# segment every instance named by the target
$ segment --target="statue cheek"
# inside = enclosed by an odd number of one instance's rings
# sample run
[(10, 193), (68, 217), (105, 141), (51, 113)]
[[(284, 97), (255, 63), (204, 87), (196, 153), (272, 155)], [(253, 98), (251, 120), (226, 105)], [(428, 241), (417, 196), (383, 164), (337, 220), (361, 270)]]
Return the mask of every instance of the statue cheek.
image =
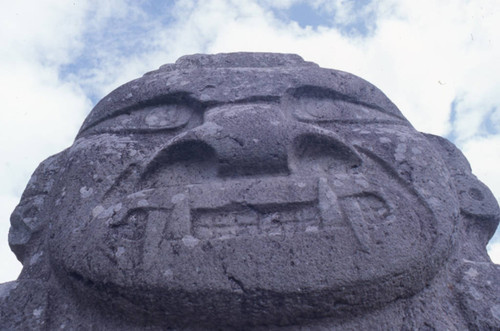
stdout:
[[(133, 163), (132, 159), (121, 158), (100, 154), (98, 149), (94, 153), (86, 149), (72, 153), (65, 163), (65, 169), (61, 174), (51, 194), (51, 203), (53, 207), (51, 213), (50, 244), (53, 255), (63, 263), (67, 256), (70, 261), (77, 250), (86, 251), (92, 250), (89, 238), (98, 237), (101, 241), (108, 228), (104, 219), (97, 217), (103, 202), (127, 171)], [(64, 233), (68, 235), (61, 236)]]

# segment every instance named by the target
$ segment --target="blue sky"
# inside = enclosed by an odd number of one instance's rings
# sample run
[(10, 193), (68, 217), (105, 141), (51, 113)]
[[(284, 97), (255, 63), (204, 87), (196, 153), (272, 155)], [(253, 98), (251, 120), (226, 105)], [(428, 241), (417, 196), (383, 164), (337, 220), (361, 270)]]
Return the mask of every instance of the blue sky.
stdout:
[[(383, 90), (418, 130), (445, 136), (460, 147), (471, 163), (474, 173), (490, 187), (496, 197), (500, 200), (500, 92), (500, 2), (493, 0), (448, 0), (444, 1), (380, 0), (349, 1), (345, 0), (216, 0), (140, 1), (112, 0), (106, 1), (19, 0), (0, 3), (0, 95), (3, 101), (0, 119), (0, 282), (15, 279), (21, 267), (7, 246), (9, 218), (31, 174), (40, 161), (70, 145), (81, 123), (96, 102), (117, 86), (186, 54), (240, 51), (266, 51), (295, 53), (322, 66), (351, 72), (368, 80)], [(488, 250), (491, 257), (500, 264), (500, 236), (498, 232)]]

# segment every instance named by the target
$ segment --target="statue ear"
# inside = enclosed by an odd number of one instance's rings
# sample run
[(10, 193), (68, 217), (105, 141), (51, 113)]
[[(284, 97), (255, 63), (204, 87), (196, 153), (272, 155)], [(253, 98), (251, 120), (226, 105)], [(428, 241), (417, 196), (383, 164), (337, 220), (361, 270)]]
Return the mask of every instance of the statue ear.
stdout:
[(452, 143), (446, 139), (441, 137), (429, 134), (424, 134), (439, 153), (449, 169), (451, 177), (455, 186), (460, 205), (461, 213), (478, 221), (477, 223), (485, 233), (487, 241), (492, 237), (498, 225), (500, 218), (500, 210), (496, 200), (489, 188), (480, 181), (473, 175), (469, 164), (462, 152)]
[(9, 244), (19, 261), (25, 265), (25, 261), (34, 262), (32, 258), (38, 251), (43, 244), (45, 239), (43, 235), (45, 229), (47, 225), (47, 213), (45, 210), (47, 207), (47, 200), (57, 178), (60, 168), (61, 153), (44, 160), (37, 168), (30, 179), (18, 205), (15, 209), (11, 216), (11, 226), (9, 232)]

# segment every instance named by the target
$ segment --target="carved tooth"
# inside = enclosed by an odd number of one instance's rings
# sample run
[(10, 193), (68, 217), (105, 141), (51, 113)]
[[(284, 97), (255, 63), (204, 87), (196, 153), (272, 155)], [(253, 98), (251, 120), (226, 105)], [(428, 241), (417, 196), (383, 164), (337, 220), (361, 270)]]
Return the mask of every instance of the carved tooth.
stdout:
[(144, 250), (143, 248), (142, 258), (145, 270), (150, 270), (155, 267), (157, 257), (160, 253), (160, 245), (163, 238), (163, 230), (165, 222), (168, 218), (168, 211), (166, 214), (165, 210), (150, 210), (148, 217), (144, 241)]
[(150, 211), (146, 231), (143, 255), (143, 262), (145, 270), (150, 270), (154, 268), (161, 253), (161, 243), (164, 239), (169, 240), (187, 238), (186, 236), (191, 236), (191, 219), (190, 214), (189, 201), (187, 193), (181, 193), (172, 197), (171, 201), (175, 206), (170, 210), (162, 209)]
[(313, 225), (310, 225), (306, 227), (305, 232), (308, 233), (317, 233), (319, 231), (318, 227)]
[(174, 206), (170, 218), (165, 225), (165, 233), (173, 239), (180, 239), (187, 235), (191, 235), (191, 219), (189, 201), (186, 194), (181, 193), (176, 195), (172, 199)]
[(237, 214), (236, 217), (236, 223), (240, 225), (257, 225), (258, 223), (258, 215), (253, 211), (248, 211), (246, 212), (241, 214)]
[(197, 227), (195, 231), (195, 237), (201, 239), (211, 239), (214, 235), (213, 236), (213, 232), (210, 228), (203, 226), (199, 226), (201, 227)]
[(342, 225), (342, 217), (339, 206), (337, 196), (330, 186), (326, 178), (319, 178), (318, 189), (318, 193), (319, 207), (320, 215), (323, 226), (327, 227), (336, 226)]
[(366, 226), (366, 221), (364, 217), (364, 214), (356, 198), (353, 197), (345, 199), (343, 204), (345, 215), (346, 213), (345, 220), (350, 226), (360, 247), (363, 252), (370, 253), (369, 245), (370, 239), (368, 234), (368, 230)]

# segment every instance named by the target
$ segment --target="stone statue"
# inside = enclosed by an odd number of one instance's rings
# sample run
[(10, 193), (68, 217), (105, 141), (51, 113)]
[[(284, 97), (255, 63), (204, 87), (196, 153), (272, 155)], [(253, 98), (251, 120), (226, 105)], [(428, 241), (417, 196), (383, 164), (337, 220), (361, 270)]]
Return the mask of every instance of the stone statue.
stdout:
[(24, 268), (18, 280), (0, 285), (1, 329), (55, 329), (160, 330), (167, 329), (402, 330), (477, 330), (500, 329), (500, 267), (492, 263), (484, 249), (499, 223), (499, 206), (489, 189), (476, 179), (462, 153), (446, 139), (416, 131), (391, 101), (380, 90), (360, 78), (344, 72), (322, 68), (293, 54), (236, 53), (185, 56), (122, 86), (101, 100), (87, 117), (72, 147), (44, 161), (33, 175), (11, 219), (9, 244)]

